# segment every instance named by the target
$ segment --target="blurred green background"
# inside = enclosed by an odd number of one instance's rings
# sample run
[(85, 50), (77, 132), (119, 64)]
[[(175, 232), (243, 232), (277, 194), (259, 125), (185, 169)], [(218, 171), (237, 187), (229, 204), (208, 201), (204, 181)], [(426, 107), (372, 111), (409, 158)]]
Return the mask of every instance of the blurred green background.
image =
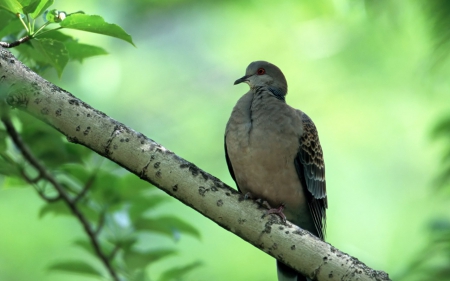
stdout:
[[(448, 63), (436, 47), (434, 19), (429, 14), (430, 2), (418, 1), (309, 0), (305, 1), (158, 1), (80, 0), (76, 1), (56, 1), (55, 8), (69, 12), (83, 10), (90, 14), (101, 14), (107, 21), (119, 24), (132, 36), (137, 48), (116, 39), (74, 31), (68, 32), (84, 42), (104, 47), (111, 54), (88, 59), (82, 65), (71, 63), (59, 80), (53, 72), (45, 73), (47, 78), (97, 109), (142, 133), (234, 187), (224, 159), (223, 136), (225, 125), (237, 99), (249, 89), (246, 85), (233, 86), (233, 82), (244, 74), (248, 64), (255, 60), (267, 60), (282, 68), (289, 85), (287, 103), (306, 112), (316, 123), (324, 152), (329, 202), (327, 237), (329, 243), (374, 268), (388, 272), (393, 279), (399, 279), (428, 242), (430, 220), (449, 217), (448, 196), (435, 188), (444, 143), (433, 142), (429, 136), (433, 127), (450, 108), (448, 79), (450, 72)], [(73, 237), (84, 236), (80, 226), (74, 219), (47, 216), (39, 221), (38, 212), (43, 203), (32, 188), (0, 188), (0, 280), (12, 281), (33, 280), (96, 280), (88, 277), (47, 271), (48, 265), (57, 260), (76, 256), (99, 263), (72, 245)], [(171, 202), (154, 211), (160, 214), (176, 214), (198, 228), (202, 235), (201, 241), (183, 236), (175, 243), (164, 236), (148, 236), (148, 245), (175, 245), (180, 254), (150, 265), (148, 272), (155, 281), (165, 269), (198, 260), (204, 265), (186, 276), (185, 280), (276, 280), (275, 260), (172, 198)], [(400, 280), (414, 280), (407, 276)]]

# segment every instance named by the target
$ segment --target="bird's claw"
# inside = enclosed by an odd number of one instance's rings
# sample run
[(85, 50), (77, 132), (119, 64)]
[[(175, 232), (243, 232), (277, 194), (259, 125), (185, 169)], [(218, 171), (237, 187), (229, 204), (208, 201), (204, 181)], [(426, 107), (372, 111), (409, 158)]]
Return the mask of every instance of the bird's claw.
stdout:
[(279, 216), (283, 222), (284, 223), (286, 223), (287, 220), (286, 217), (283, 212), (284, 208), (284, 205), (282, 204), (277, 208), (271, 208), (264, 213), (262, 217), (262, 218), (270, 214), (274, 214)]

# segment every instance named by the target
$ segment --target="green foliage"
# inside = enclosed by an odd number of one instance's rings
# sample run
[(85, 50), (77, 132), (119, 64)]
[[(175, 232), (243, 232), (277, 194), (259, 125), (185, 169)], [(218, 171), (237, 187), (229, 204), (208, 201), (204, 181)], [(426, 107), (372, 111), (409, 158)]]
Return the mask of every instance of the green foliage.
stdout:
[(100, 272), (89, 264), (83, 261), (62, 261), (56, 263), (49, 267), (50, 270), (54, 270), (73, 273), (79, 274), (90, 275), (97, 277), (101, 277), (102, 276)]
[[(19, 42), (23, 45), (17, 49), (19, 56), (27, 62), (30, 67), (36, 71), (41, 71), (49, 67), (55, 69), (59, 77), (69, 61), (77, 61), (81, 62), (85, 59), (94, 56), (108, 54), (103, 48), (86, 44), (79, 43), (76, 39), (68, 35), (64, 35), (56, 30), (65, 29), (73, 29), (105, 35), (124, 40), (134, 46), (131, 36), (125, 32), (122, 28), (115, 24), (105, 22), (101, 16), (95, 15), (87, 15), (80, 11), (71, 14), (55, 9), (45, 12), (53, 3), (53, 0), (0, 0), (0, 37), (13, 41)], [(39, 17), (45, 13), (44, 23)], [(28, 37), (22, 37), (24, 28)], [(31, 40), (31, 44), (26, 44), (27, 40)], [(50, 29), (49, 26), (57, 26)]]
[[(148, 265), (178, 253), (174, 248), (162, 248), (157, 245), (150, 245), (157, 248), (143, 251), (136, 247), (144, 233), (152, 233), (170, 237), (175, 242), (184, 234), (200, 239), (200, 232), (188, 223), (172, 215), (165, 215), (157, 217), (151, 216), (153, 209), (169, 201), (169, 197), (155, 193), (155, 188), (131, 174), (125, 172), (115, 164), (111, 163), (96, 164), (94, 154), (86, 148), (68, 143), (57, 131), (38, 120), (20, 112), (13, 112), (14, 125), (20, 128), (20, 137), (30, 148), (35, 157), (44, 164), (63, 188), (69, 202), (61, 199), (61, 194), (42, 178), (37, 181), (32, 180), (41, 176), (8, 140), (8, 134), (4, 128), (0, 126), (0, 173), (12, 178), (22, 179), (34, 186), (41, 196), (47, 199), (48, 203), (43, 205), (38, 215), (40, 219), (48, 215), (63, 216), (68, 218), (83, 217), (91, 232), (87, 232), (87, 237), (74, 239), (74, 246), (80, 248), (93, 257), (99, 257), (93, 243), (97, 243), (103, 255), (111, 261), (111, 266), (121, 276), (128, 277), (123, 280), (149, 280), (144, 270)], [(98, 265), (93, 265), (84, 261), (75, 260), (58, 262), (48, 266), (50, 270), (101, 277), (104, 275)]]

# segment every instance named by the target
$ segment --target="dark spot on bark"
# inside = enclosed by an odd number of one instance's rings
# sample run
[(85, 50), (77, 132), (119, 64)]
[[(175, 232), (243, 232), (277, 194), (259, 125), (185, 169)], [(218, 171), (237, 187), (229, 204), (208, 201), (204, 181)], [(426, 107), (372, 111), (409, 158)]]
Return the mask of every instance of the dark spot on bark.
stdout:
[(87, 117), (91, 117), (91, 113), (90, 115), (88, 112)]
[(125, 141), (128, 142), (129, 142), (129, 138), (126, 138)]
[(274, 243), (271, 248), (271, 249), (276, 250), (278, 247), (276, 243)]
[(154, 168), (157, 169), (160, 167), (160, 162), (156, 162), (154, 165)]
[(266, 225), (264, 231), (262, 231), (266, 233), (269, 234), (271, 233), (271, 226), (270, 225)]
[(283, 226), (279, 226), (279, 230), (283, 230), (285, 228)]
[(329, 278), (333, 278), (333, 272), (331, 271), (328, 276)]
[(10, 63), (14, 63), (13, 64), (16, 62), (12, 59), (11, 58)]
[(176, 183), (172, 188), (172, 189), (175, 193), (178, 189), (178, 185)]
[(83, 133), (86, 137), (88, 135), (90, 131), (90, 127), (87, 127), (85, 131)]
[(157, 177), (161, 178), (162, 176), (162, 174), (160, 170), (159, 170), (155, 173), (156, 177)]
[(120, 139), (120, 142), (124, 142), (124, 139)]
[(200, 186), (199, 187), (198, 191), (200, 195), (204, 197), (206, 192), (210, 190), (205, 188), (206, 187)]
[(41, 110), (41, 114), (46, 115), (49, 113), (49, 109), (47, 108), (42, 108)]
[(143, 140), (139, 143), (144, 144), (146, 142)]
[(225, 196), (230, 196), (232, 194), (229, 192), (224, 193), (227, 195)]
[(61, 115), (62, 110), (61, 109), (57, 109), (55, 113), (57, 117), (58, 116), (62, 116)]
[(74, 143), (78, 143), (78, 139), (75, 137), (71, 137), (67, 136), (66, 138), (69, 142)]
[(77, 106), (79, 106), (79, 101), (76, 99), (70, 99), (69, 102), (69, 104)]
[(214, 192), (218, 191), (219, 190), (215, 187), (213, 186), (209, 189)]
[(239, 218), (238, 221), (239, 224), (243, 224), (247, 221), (245, 219)]
[(117, 144), (113, 145), (113, 149), (115, 150), (119, 147), (116, 145)]
[(217, 206), (220, 207), (223, 205), (223, 202), (220, 198), (217, 202)]
[(37, 97), (34, 101), (35, 104), (39, 104), (41, 101), (42, 100), (38, 98)]
[(284, 233), (288, 235), (289, 233), (289, 231), (287, 231)]
[(294, 246), (293, 244), (290, 248), (292, 249), (290, 250), (295, 250), (296, 248), (295, 244)]
[(77, 126), (76, 129), (76, 131), (80, 131), (81, 127), (80, 129), (80, 126)]

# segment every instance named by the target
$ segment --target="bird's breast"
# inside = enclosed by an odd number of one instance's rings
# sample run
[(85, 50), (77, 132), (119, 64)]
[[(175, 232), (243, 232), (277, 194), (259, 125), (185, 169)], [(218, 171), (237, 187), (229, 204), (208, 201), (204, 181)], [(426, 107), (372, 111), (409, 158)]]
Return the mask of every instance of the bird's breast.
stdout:
[[(277, 207), (284, 203), (289, 210), (305, 203), (302, 187), (295, 168), (294, 161), (299, 149), (299, 141), (301, 129), (301, 124), (292, 108), (281, 102), (279, 103), (260, 104), (260, 106), (253, 104), (247, 115), (242, 113), (233, 112), (226, 136), (227, 151), (235, 174), (237, 183), (243, 193), (249, 193), (255, 198), (265, 199), (272, 207)], [(286, 215), (289, 219), (289, 211)], [(232, 121), (235, 116), (237, 120)]]

